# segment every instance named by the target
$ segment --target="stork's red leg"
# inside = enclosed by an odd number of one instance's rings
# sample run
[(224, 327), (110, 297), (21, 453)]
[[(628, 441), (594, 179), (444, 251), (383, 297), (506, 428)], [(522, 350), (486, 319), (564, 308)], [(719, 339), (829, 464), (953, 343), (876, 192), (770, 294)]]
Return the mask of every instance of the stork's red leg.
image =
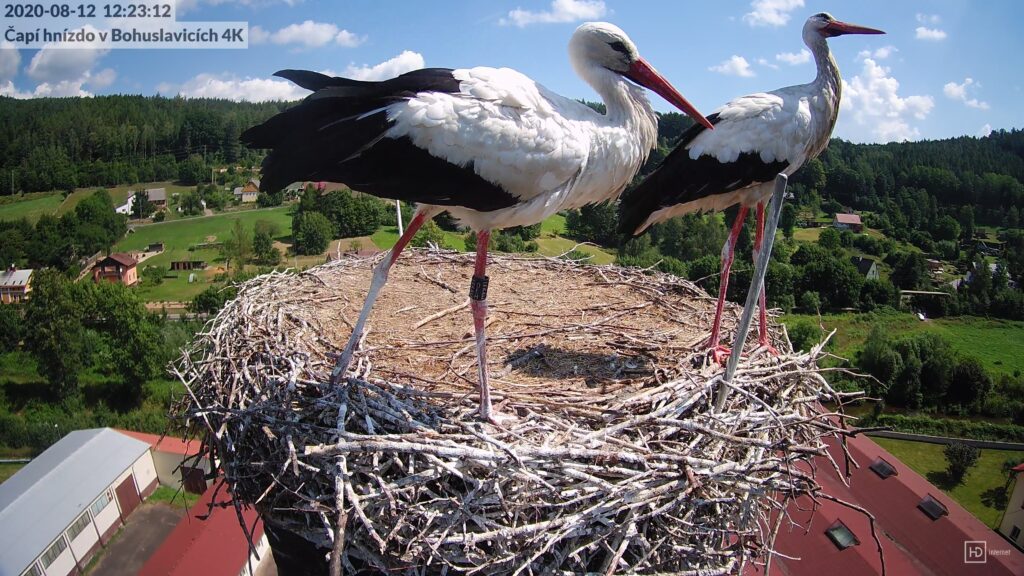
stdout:
[(487, 313), (487, 294), (488, 278), (486, 274), (488, 247), (490, 230), (477, 232), (477, 241), (475, 266), (470, 291), (470, 302), (473, 318), (476, 341), (479, 389), (480, 396), (479, 405), (480, 418), (497, 424), (491, 401), (488, 382), (485, 325)]
[(735, 246), (748, 210), (746, 205), (740, 203), (740, 208), (727, 241), (723, 246), (721, 260), (720, 288), (712, 330), (707, 346), (712, 349), (716, 361), (721, 361), (720, 355), (728, 355), (728, 348), (718, 346), (721, 326), (721, 321), (728, 284), (731, 267), (733, 261)]
[[(763, 283), (759, 295), (759, 342), (760, 346), (765, 347), (771, 353), (776, 355), (779, 353), (771, 346), (767, 328), (766, 301), (766, 287)], [(755, 266), (760, 255), (763, 241), (765, 221), (765, 205), (763, 201), (757, 204), (756, 225), (753, 255)]]
[(430, 210), (419, 210), (416, 214), (387, 257), (382, 260), (375, 268), (369, 289), (358, 319), (351, 336), (347, 343), (332, 372), (332, 383), (337, 384), (344, 377), (356, 347), (361, 338), (365, 324), (382, 287), (386, 283), (390, 268), (399, 257), (401, 253), (424, 222), (434, 215)]

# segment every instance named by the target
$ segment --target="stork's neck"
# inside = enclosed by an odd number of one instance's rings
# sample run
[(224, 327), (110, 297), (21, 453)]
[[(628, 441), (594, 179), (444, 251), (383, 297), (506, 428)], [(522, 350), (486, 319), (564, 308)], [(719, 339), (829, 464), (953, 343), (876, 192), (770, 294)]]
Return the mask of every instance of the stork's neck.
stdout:
[(815, 42), (809, 43), (817, 68), (817, 75), (814, 81), (815, 85), (827, 94), (837, 107), (841, 97), (842, 83), (839, 68), (831, 53), (825, 38), (819, 37)]
[(645, 157), (657, 145), (657, 116), (647, 96), (644, 88), (633, 84), (618, 74), (600, 66), (577, 66), (577, 72), (600, 96), (606, 107), (605, 121), (608, 125), (625, 127), (629, 133), (634, 134), (639, 140), (638, 144)]

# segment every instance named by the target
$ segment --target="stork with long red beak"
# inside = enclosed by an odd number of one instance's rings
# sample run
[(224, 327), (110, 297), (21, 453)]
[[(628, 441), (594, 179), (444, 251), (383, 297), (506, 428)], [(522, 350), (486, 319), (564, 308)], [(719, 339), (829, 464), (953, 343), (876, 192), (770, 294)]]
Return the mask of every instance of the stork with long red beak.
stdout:
[[(847, 34), (884, 34), (879, 30), (841, 22), (825, 12), (809, 17), (803, 28), (803, 40), (812, 53), (817, 67), (817, 77), (810, 83), (739, 97), (707, 117), (715, 127), (714, 132), (696, 124), (683, 134), (677, 146), (641, 184), (623, 197), (620, 204), (620, 230), (628, 234), (639, 234), (653, 224), (691, 212), (719, 211), (737, 203), (741, 207), (722, 251), (720, 286), (715, 318), (708, 344), (718, 362), (729, 349), (719, 346), (721, 320), (735, 245), (748, 209), (756, 206), (757, 220), (754, 244), (755, 257), (760, 252), (764, 225), (765, 203), (771, 197), (775, 177), (781, 173), (789, 176), (809, 160), (819, 155), (827, 146), (838, 115), (842, 84), (838, 67), (829, 50), (827, 38)], [(763, 289), (760, 294), (759, 343), (770, 349), (766, 324), (765, 297)]]
[(332, 374), (335, 383), (344, 376), (375, 300), (400, 252), (426, 220), (446, 210), (477, 232), (476, 260), (470, 295), (476, 337), (481, 417), (495, 422), (488, 386), (485, 340), (487, 248), (490, 230), (536, 223), (559, 211), (616, 198), (643, 164), (657, 139), (657, 117), (642, 88), (626, 80), (649, 88), (711, 130), (711, 126), (695, 108), (638, 54), (636, 46), (620, 28), (607, 23), (585, 23), (575, 31), (568, 46), (573, 69), (601, 95), (608, 113), (602, 115), (580, 103), (553, 93), (520, 73), (507, 68), (422, 69), (380, 82), (365, 82), (293, 69), (276, 74), (314, 92), (298, 105), (243, 133), (242, 140), (251, 147), (271, 149), (263, 164), (262, 189), (277, 190), (297, 180), (336, 181), (368, 194), (420, 203), (415, 216), (388, 256), (376, 268), (364, 306), (351, 336)]

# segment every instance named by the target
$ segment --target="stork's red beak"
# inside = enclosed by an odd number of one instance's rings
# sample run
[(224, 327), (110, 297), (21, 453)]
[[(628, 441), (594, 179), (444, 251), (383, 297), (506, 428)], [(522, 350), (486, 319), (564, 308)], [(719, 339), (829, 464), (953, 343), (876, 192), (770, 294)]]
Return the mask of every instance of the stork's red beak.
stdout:
[(823, 28), (822, 30), (827, 37), (831, 37), (848, 34), (885, 34), (885, 32), (880, 30), (839, 21), (832, 21)]
[(655, 92), (709, 130), (713, 130), (712, 124), (670, 84), (667, 80), (642, 58), (638, 58), (624, 75), (634, 82)]

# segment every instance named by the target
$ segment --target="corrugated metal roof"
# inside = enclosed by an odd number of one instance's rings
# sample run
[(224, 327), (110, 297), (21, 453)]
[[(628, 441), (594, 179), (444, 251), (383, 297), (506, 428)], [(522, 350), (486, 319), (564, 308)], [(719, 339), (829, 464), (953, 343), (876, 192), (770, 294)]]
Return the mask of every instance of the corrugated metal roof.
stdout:
[[(215, 482), (198, 500), (156, 551), (149, 558), (139, 572), (139, 576), (191, 576), (197, 574), (212, 576), (234, 576), (239, 574), (246, 565), (250, 552), (245, 534), (233, 507), (230, 503), (231, 496)], [(247, 527), (253, 529), (253, 544), (257, 545), (263, 534), (263, 525), (254, 509), (247, 508), (241, 513)]]
[(153, 189), (146, 189), (145, 191), (149, 200), (152, 201), (166, 201), (167, 197), (166, 190), (165, 188), (155, 188)]
[(860, 216), (856, 214), (837, 213), (835, 216), (835, 220), (839, 223), (846, 224), (861, 224), (862, 222)]
[(149, 450), (149, 445), (108, 428), (72, 431), (0, 485), (0, 574), (18, 574), (79, 516), (107, 486)]
[(25, 286), (29, 281), (33, 272), (33, 269), (18, 269), (13, 271), (7, 270), (0, 273), (0, 287), (18, 287)]

